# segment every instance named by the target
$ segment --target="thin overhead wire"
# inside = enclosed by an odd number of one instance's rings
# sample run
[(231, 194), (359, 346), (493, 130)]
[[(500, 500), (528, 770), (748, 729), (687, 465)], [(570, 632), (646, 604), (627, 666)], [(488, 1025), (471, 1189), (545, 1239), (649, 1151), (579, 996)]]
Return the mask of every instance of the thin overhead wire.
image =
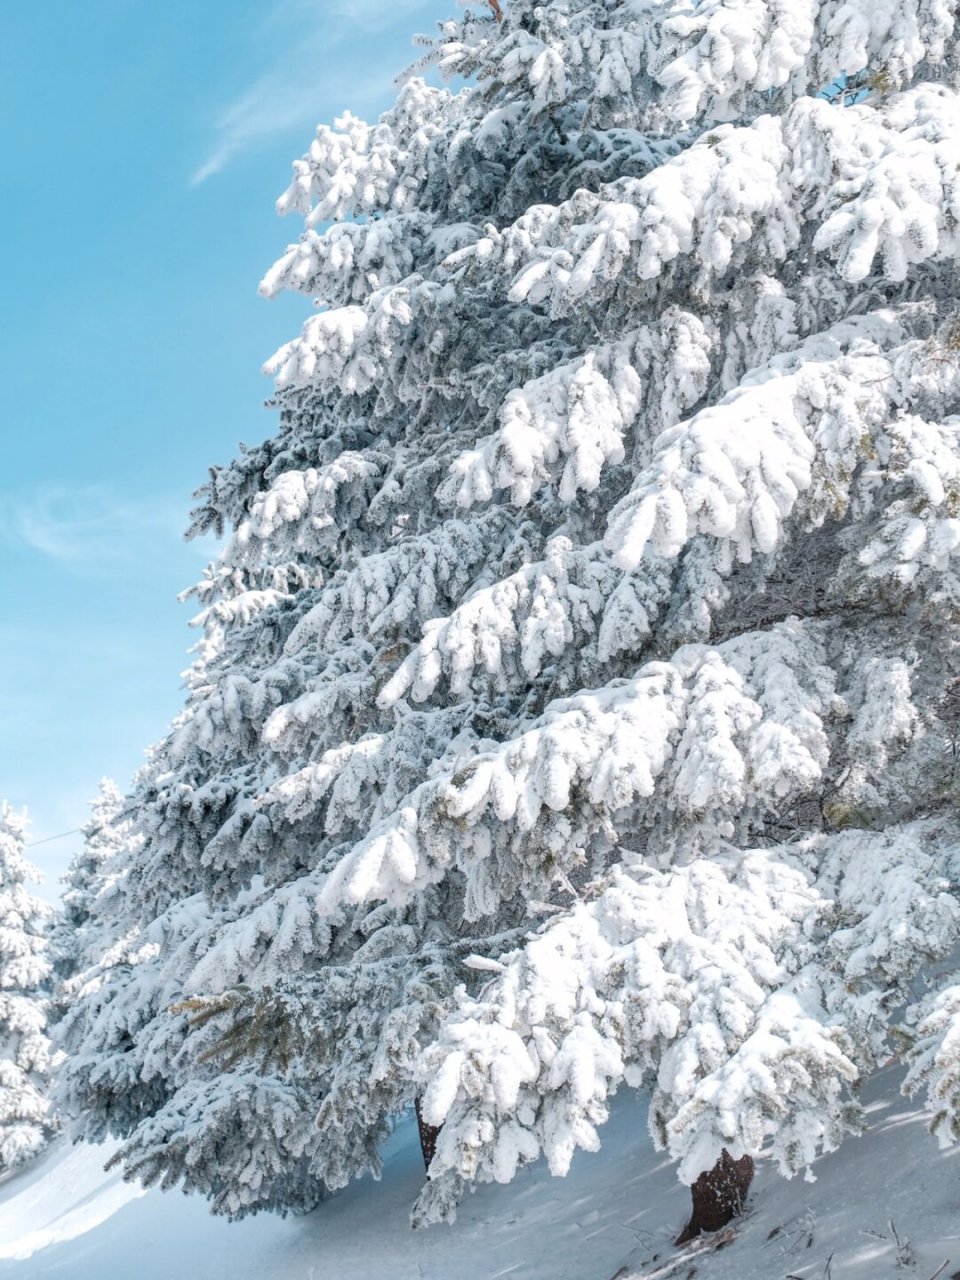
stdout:
[(77, 828), (45, 838), (41, 840), (32, 842), (22, 847), (33, 848), (54, 841), (64, 838), (67, 836), (80, 833), (83, 828)]

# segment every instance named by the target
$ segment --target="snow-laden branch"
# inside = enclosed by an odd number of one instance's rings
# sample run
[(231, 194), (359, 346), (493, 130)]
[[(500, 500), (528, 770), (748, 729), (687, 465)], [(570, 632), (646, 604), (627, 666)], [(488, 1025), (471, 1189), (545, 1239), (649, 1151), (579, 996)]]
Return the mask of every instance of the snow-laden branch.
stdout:
[(328, 906), (380, 898), (401, 902), (457, 865), (464, 871), (479, 913), (491, 912), (518, 882), (548, 888), (554, 868), (574, 865), (579, 847), (617, 815), (619, 824), (643, 825), (672, 813), (695, 825), (701, 818), (716, 830), (729, 829), (730, 818), (756, 806), (806, 792), (816, 783), (827, 756), (823, 719), (833, 697), (833, 674), (823, 665), (817, 637), (786, 623), (773, 633), (747, 634), (718, 647), (688, 646), (666, 663), (649, 663), (632, 679), (552, 704), (534, 726), (502, 745), (476, 755), (464, 767), (424, 782), (337, 865), (323, 891)]
[[(562, 916), (544, 925), (523, 947), (499, 959), (496, 974), (477, 996), (463, 1001), (423, 1056), (425, 1117), (444, 1126), (417, 1213), (426, 1220), (451, 1216), (465, 1180), (510, 1180), (518, 1165), (545, 1155), (554, 1174), (565, 1174), (576, 1147), (596, 1150), (611, 1095), (622, 1082), (654, 1085), (649, 1124), (654, 1142), (680, 1161), (680, 1176), (688, 1182), (713, 1165), (724, 1146), (734, 1154), (769, 1152), (787, 1176), (810, 1167), (819, 1152), (832, 1150), (865, 1119), (847, 1088), (875, 1065), (885, 1026), (877, 1000), (892, 987), (905, 996), (908, 982), (932, 959), (949, 953), (960, 932), (960, 909), (941, 873), (943, 849), (955, 858), (960, 834), (950, 821), (913, 824), (883, 832), (851, 832), (768, 850), (714, 852), (711, 860), (659, 873), (629, 859)], [(936, 1097), (954, 1099), (956, 1091), (957, 987), (937, 997), (921, 1025), (913, 1088), (934, 1077)], [(831, 933), (825, 953), (817, 948), (823, 931)]]
[(501, 960), (502, 970), (473, 1000), (464, 1000), (424, 1056), (426, 1119), (444, 1126), (418, 1212), (429, 1220), (452, 1214), (463, 1179), (509, 1181), (520, 1164), (545, 1154), (553, 1174), (565, 1174), (577, 1147), (596, 1151), (610, 1096), (625, 1079), (638, 1084), (650, 1073), (656, 1081), (649, 1122), (655, 1142), (682, 1160), (681, 1177), (690, 1182), (727, 1147), (733, 1154), (757, 1153), (767, 1138), (777, 1137), (775, 1152), (789, 1173), (811, 1162), (819, 1147), (837, 1144), (822, 1116), (836, 1110), (843, 1085), (857, 1076), (841, 1029), (819, 1005), (815, 986), (797, 979), (810, 948), (804, 932), (821, 905), (806, 876), (777, 850), (724, 854), (716, 849), (711, 860), (664, 872), (621, 866), (598, 890)]
[[(747, 375), (737, 389), (659, 436), (627, 495), (610, 512), (604, 544), (573, 549), (558, 538), (547, 557), (469, 595), (449, 617), (428, 621), (421, 642), (405, 657), (379, 695), (386, 707), (408, 692), (417, 701), (431, 697), (444, 678), (457, 696), (465, 692), (477, 671), (496, 681), (515, 665), (529, 677), (537, 676), (544, 660), (596, 642), (599, 660), (639, 647), (677, 585), (668, 566), (700, 537), (719, 543), (716, 565), (721, 574), (781, 548), (784, 528), (800, 502), (807, 526), (843, 517), (854, 502), (861, 517), (877, 512), (854, 556), (866, 577), (911, 582), (925, 566), (944, 575), (959, 544), (954, 495), (958, 491), (954, 419), (939, 425), (901, 416), (906, 403), (934, 398), (937, 406), (950, 401), (960, 384), (960, 364), (909, 340), (909, 316), (887, 311), (845, 321)], [(895, 483), (904, 484), (904, 497), (896, 497)]]
[(669, 264), (688, 258), (702, 286), (747, 262), (779, 263), (796, 249), (808, 225), (816, 247), (831, 253), (845, 281), (860, 282), (874, 268), (891, 280), (901, 280), (912, 263), (953, 260), (958, 250), (955, 214), (959, 182), (952, 159), (960, 141), (960, 96), (946, 86), (925, 86), (896, 95), (878, 107), (868, 103), (840, 111), (819, 99), (801, 99), (782, 116), (763, 115), (748, 125), (721, 125), (645, 177), (616, 180), (596, 195), (581, 191), (560, 206), (536, 205), (503, 232), (489, 226), (477, 244), (450, 255), (450, 269), (493, 260), (514, 277), (510, 296), (564, 314), (583, 305), (585, 300), (609, 297), (629, 284), (665, 277)]

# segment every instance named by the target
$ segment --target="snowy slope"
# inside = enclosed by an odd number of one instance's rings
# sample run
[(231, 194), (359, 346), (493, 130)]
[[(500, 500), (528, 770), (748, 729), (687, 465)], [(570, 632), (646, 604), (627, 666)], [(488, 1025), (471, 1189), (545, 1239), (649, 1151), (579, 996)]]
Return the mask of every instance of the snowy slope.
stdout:
[[(642, 1104), (626, 1092), (617, 1099), (599, 1156), (579, 1155), (567, 1179), (552, 1179), (539, 1165), (508, 1186), (485, 1186), (464, 1203), (457, 1225), (413, 1233), (406, 1218), (423, 1176), (414, 1128), (404, 1123), (394, 1136), (381, 1183), (358, 1183), (308, 1217), (297, 1219), (257, 1218), (232, 1225), (209, 1216), (203, 1203), (174, 1193), (140, 1192), (101, 1170), (108, 1148), (60, 1146), (0, 1189), (0, 1280), (323, 1280), (500, 1280), (610, 1280), (614, 1276), (689, 1276), (693, 1266), (698, 1280), (781, 1280), (790, 1275), (809, 1280), (876, 1280), (885, 1276), (928, 1280), (945, 1259), (950, 1261), (937, 1280), (960, 1273), (960, 1166), (954, 1153), (938, 1153), (920, 1115), (898, 1095), (899, 1072), (889, 1069), (873, 1082), (870, 1133), (819, 1162), (816, 1183), (785, 1182), (761, 1164), (749, 1212), (731, 1245), (707, 1256), (678, 1260), (670, 1241), (682, 1225), (688, 1199), (669, 1164), (651, 1151)], [(890, 1221), (904, 1246), (899, 1266)]]

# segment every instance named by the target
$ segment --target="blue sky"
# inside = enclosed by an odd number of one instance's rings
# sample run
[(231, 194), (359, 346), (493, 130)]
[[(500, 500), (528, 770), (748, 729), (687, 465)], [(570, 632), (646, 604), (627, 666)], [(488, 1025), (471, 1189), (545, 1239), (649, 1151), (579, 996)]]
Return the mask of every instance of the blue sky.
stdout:
[[(240, 440), (259, 441), (273, 429), (261, 364), (310, 311), (305, 298), (264, 301), (255, 293), (259, 278), (300, 228), (276, 218), (273, 207), (316, 124), (349, 109), (369, 119), (391, 102), (393, 76), (414, 59), (410, 38), (453, 9), (452, 0), (65, 0), (39, 0), (35, 6), (7, 5), (0, 26), (0, 264), (5, 294), (0, 429), (0, 795), (31, 809), (35, 842), (80, 825), (104, 772), (125, 786), (182, 702), (179, 675), (188, 663), (190, 607), (175, 600), (217, 549), (183, 542), (191, 495), (213, 463), (228, 461)], [(45, 874), (48, 897), (77, 846), (76, 837), (37, 845), (30, 854)]]

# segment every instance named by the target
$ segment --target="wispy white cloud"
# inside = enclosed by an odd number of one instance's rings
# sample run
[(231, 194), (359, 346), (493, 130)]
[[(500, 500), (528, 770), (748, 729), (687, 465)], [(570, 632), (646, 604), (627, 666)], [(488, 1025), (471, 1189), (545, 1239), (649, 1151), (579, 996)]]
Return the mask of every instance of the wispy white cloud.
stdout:
[(208, 155), (191, 176), (192, 184), (200, 184), (225, 168), (236, 157), (263, 140), (297, 126), (310, 126), (322, 115), (347, 107), (360, 114), (388, 88), (398, 69), (395, 56), (371, 50), (370, 41), (417, 14), (436, 9), (436, 0), (274, 0), (263, 19), (258, 34), (263, 47), (274, 49), (258, 77), (221, 112), (215, 124), (213, 142)]
[(183, 503), (171, 497), (153, 495), (134, 499), (121, 497), (105, 487), (91, 486), (72, 488), (45, 485), (23, 493), (3, 494), (0, 521), (0, 540), (25, 547), (69, 566), (115, 570), (119, 565), (161, 553), (167, 555), (181, 540), (188, 517)]
[(305, 122), (315, 95), (313, 88), (291, 82), (276, 74), (269, 74), (262, 77), (224, 111), (216, 126), (217, 140), (207, 159), (192, 173), (192, 185), (198, 185), (222, 170), (236, 156), (261, 140)]

